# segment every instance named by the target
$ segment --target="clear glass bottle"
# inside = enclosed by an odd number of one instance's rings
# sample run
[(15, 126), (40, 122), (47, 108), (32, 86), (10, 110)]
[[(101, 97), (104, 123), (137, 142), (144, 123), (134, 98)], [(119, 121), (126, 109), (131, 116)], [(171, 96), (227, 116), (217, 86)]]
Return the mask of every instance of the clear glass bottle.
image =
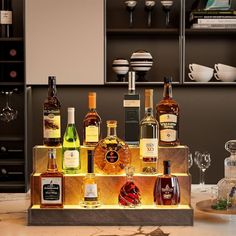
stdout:
[(173, 99), (172, 92), (172, 78), (170, 77), (165, 77), (164, 80), (164, 89), (163, 98), (158, 104), (156, 108), (157, 110), (156, 117), (159, 123), (159, 146), (177, 146), (180, 144), (179, 139), (179, 111), (180, 111), (178, 103)]
[(164, 167), (164, 171), (163, 175), (157, 177), (154, 188), (154, 203), (157, 205), (178, 205), (180, 202), (180, 189), (178, 179), (175, 175), (171, 175), (170, 166), (170, 162), (171, 161), (167, 160), (163, 162)]
[(75, 108), (71, 107), (69, 108), (68, 109), (68, 122), (66, 130), (64, 135), (63, 142), (62, 150), (63, 152), (63, 159), (62, 166), (64, 173), (71, 174), (76, 174), (78, 173), (80, 168), (81, 168), (80, 153), (80, 140), (76, 129), (74, 116), (75, 118)]
[(94, 163), (93, 154), (91, 150), (88, 150), (88, 171), (86, 175), (83, 180), (82, 194), (83, 198), (81, 205), (86, 208), (95, 208), (99, 206), (100, 206), (99, 196), (99, 192), (95, 174), (94, 171)]
[(227, 142), (226, 141), (225, 148), (231, 154), (230, 157), (226, 158), (224, 162), (225, 168), (225, 177), (219, 181), (217, 185), (218, 187), (218, 199), (227, 201), (228, 206), (231, 207), (236, 207), (236, 140), (231, 140)]
[(121, 187), (120, 192), (118, 198), (119, 205), (126, 207), (132, 207), (130, 208), (136, 207), (141, 205), (141, 196), (139, 188), (135, 185), (133, 177), (135, 171), (134, 167), (130, 166), (125, 168), (126, 172), (126, 183)]
[(157, 173), (157, 169), (158, 149), (158, 129), (159, 129), (157, 120), (154, 118), (153, 113), (153, 91), (152, 89), (149, 89), (145, 90), (145, 116), (141, 122), (140, 125), (140, 149), (141, 169), (142, 173), (147, 174), (153, 174)]
[(89, 92), (88, 99), (89, 97), (89, 112), (85, 115), (83, 126), (84, 130), (83, 135), (84, 133), (83, 145), (88, 146), (96, 146), (98, 142), (101, 138), (101, 122), (102, 122), (100, 117), (96, 110), (96, 93), (94, 92)]
[(56, 160), (56, 149), (49, 149), (48, 152), (48, 164), (47, 171), (43, 173), (41, 173), (40, 178), (41, 193), (40, 196), (40, 207), (43, 208), (62, 208), (63, 206), (63, 190), (64, 186), (63, 179), (63, 173), (59, 172), (57, 167)]
[(124, 141), (117, 137), (116, 131), (117, 125), (117, 121), (113, 120), (108, 120), (107, 123), (107, 137), (99, 141), (98, 145), (95, 147), (94, 154), (94, 158), (95, 164), (100, 172), (104, 174), (120, 174), (124, 172), (124, 168), (131, 163), (131, 154), (130, 150), (128, 146)]
[(57, 97), (56, 82), (56, 77), (54, 76), (49, 76), (48, 79), (48, 96), (44, 103), (43, 108), (43, 141), (44, 145), (51, 146), (57, 146), (61, 144), (61, 116), (60, 111), (61, 105)]

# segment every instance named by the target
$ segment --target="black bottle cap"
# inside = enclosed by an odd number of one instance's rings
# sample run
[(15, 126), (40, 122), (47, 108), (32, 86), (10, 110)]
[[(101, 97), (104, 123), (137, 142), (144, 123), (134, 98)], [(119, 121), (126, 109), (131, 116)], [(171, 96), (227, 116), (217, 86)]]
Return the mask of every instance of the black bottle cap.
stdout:
[(88, 162), (88, 173), (94, 173), (94, 164), (93, 151), (92, 150), (88, 150), (87, 154)]
[(172, 77), (171, 76), (169, 77), (164, 77), (164, 83), (171, 83), (172, 81)]
[(170, 167), (170, 160), (164, 160), (163, 163), (164, 167)]

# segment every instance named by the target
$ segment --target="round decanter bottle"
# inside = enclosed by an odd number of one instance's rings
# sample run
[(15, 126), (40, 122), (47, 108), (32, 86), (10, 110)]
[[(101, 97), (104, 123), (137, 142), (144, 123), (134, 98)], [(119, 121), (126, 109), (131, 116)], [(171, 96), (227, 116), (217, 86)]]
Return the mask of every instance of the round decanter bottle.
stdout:
[(231, 154), (229, 157), (225, 159), (224, 163), (225, 169), (225, 178), (221, 179), (217, 184), (218, 188), (218, 199), (223, 199), (228, 201), (229, 206), (236, 206), (236, 140), (231, 140), (227, 142), (226, 141), (225, 148)]

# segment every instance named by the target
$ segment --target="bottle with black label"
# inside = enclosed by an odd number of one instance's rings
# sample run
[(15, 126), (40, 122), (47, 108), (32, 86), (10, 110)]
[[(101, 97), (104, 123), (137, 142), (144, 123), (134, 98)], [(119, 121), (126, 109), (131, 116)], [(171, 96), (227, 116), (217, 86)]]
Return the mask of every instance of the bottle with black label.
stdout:
[(165, 77), (164, 80), (164, 89), (163, 98), (158, 104), (156, 108), (157, 112), (156, 117), (159, 123), (159, 146), (177, 146), (180, 144), (179, 139), (179, 113), (180, 111), (178, 103), (172, 98), (172, 78), (170, 77)]
[(43, 139), (44, 145), (51, 146), (57, 146), (61, 144), (61, 118), (60, 111), (61, 105), (57, 97), (56, 84), (56, 77), (54, 76), (49, 76), (48, 79), (48, 96), (44, 103), (43, 110)]
[(0, 15), (0, 33), (1, 37), (12, 37), (12, 9), (11, 0), (1, 0)]
[(135, 73), (136, 72), (130, 71), (128, 75), (128, 94), (125, 94), (124, 97), (123, 105), (125, 113), (125, 140), (127, 144), (134, 145), (138, 145), (139, 143), (139, 134), (140, 114), (140, 95), (135, 92)]
[(87, 155), (88, 161), (88, 172), (84, 178), (83, 181), (83, 185), (82, 192), (83, 200), (81, 204), (83, 207), (88, 208), (95, 208), (99, 206), (100, 206), (99, 197), (99, 193), (98, 186), (96, 181), (96, 177), (94, 171), (94, 165), (93, 152), (90, 150), (88, 150), (88, 157)]
[(164, 168), (164, 172), (162, 176), (158, 176), (155, 183), (154, 190), (154, 203), (157, 205), (178, 205), (180, 202), (180, 189), (178, 179), (175, 175), (171, 175), (170, 168), (170, 162), (171, 161), (167, 160), (163, 162)]
[(40, 200), (40, 207), (43, 208), (62, 208), (63, 206), (63, 173), (59, 172), (57, 168), (56, 159), (56, 149), (49, 149), (48, 152), (48, 164), (47, 171), (41, 174), (40, 177), (40, 185), (41, 189)]

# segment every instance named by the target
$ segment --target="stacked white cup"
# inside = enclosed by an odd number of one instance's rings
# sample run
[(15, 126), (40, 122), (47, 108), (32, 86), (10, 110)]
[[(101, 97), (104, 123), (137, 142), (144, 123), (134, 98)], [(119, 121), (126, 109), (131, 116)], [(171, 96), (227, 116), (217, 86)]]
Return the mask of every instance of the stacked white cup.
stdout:
[(231, 66), (223, 64), (217, 63), (219, 64), (215, 64), (214, 69), (215, 67), (216, 73), (214, 73), (214, 77), (218, 80), (222, 81), (223, 82), (232, 82), (236, 80), (236, 67)]
[(194, 64), (189, 64), (189, 69), (191, 72), (192, 73), (188, 73), (189, 78), (197, 82), (206, 82), (210, 81), (210, 80), (213, 76), (214, 69), (212, 68), (197, 64), (193, 63)]

